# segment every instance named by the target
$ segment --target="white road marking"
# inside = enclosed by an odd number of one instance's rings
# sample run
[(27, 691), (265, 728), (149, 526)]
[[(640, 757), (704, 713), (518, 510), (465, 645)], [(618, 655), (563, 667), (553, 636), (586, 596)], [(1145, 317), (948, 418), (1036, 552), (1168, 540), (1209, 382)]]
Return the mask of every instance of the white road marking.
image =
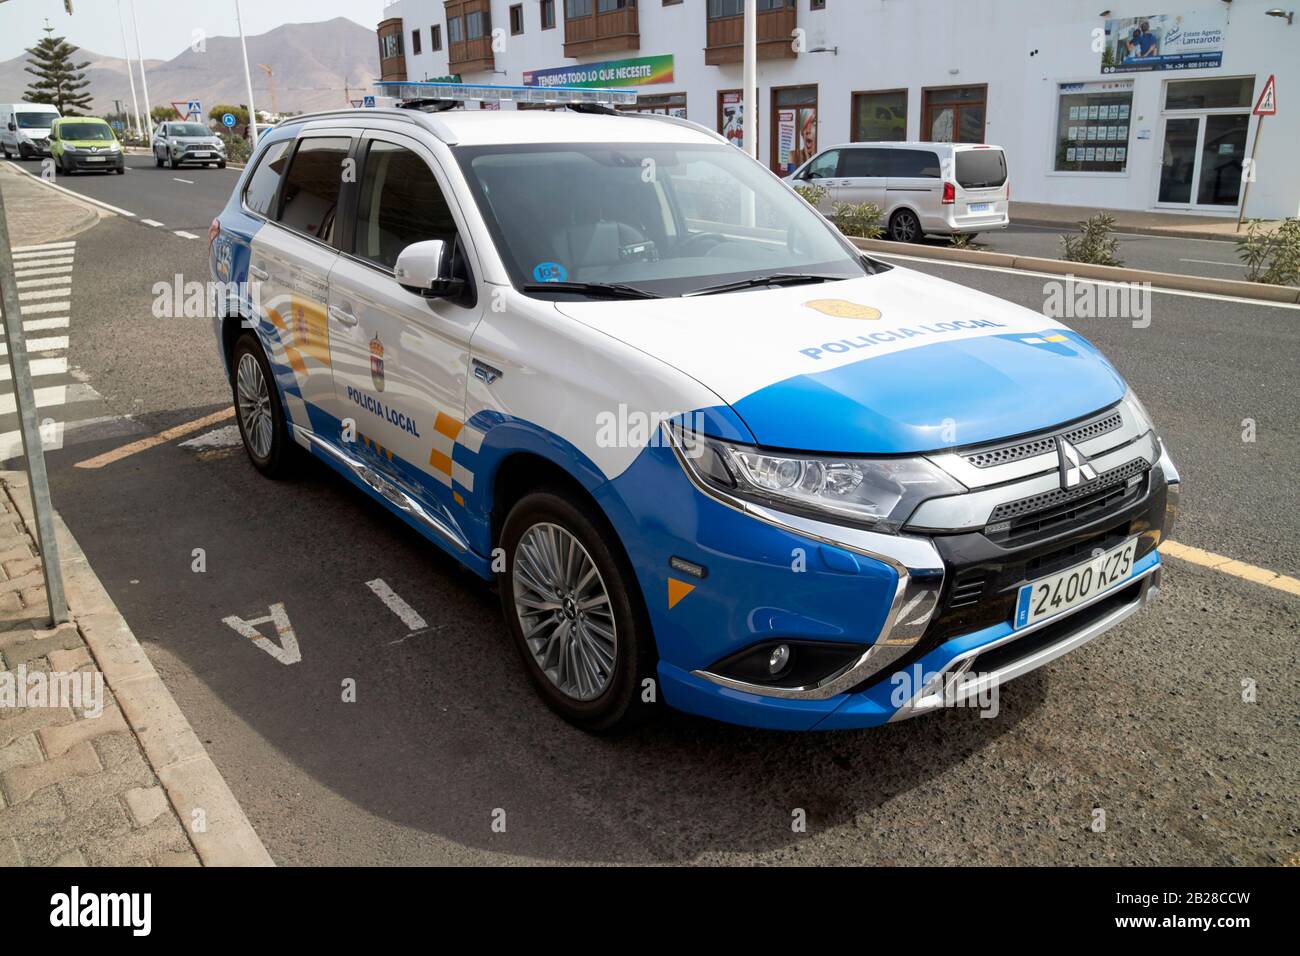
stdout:
[[(51, 386), (34, 389), (37, 407), (50, 407), (75, 404), (81, 402), (97, 400), (100, 396), (98, 392), (90, 386), (82, 383), (76, 383), (71, 385), (63, 385)], [(10, 393), (0, 394), (0, 416), (16, 413), (15, 397)]]
[(194, 184), (194, 181), (189, 180), (178, 177), (172, 177), (175, 181), (187, 184)]
[[(69, 326), (69, 316), (30, 320), (23, 323), (23, 328), (25, 332), (30, 332), (66, 328)], [(0, 338), (3, 338), (5, 331), (3, 327), (0, 327)]]
[[(24, 175), (53, 189), (121, 216), (134, 218), (135, 214), (129, 211), (92, 198), (83, 194), (49, 181), (24, 169), (15, 162), (10, 162), (10, 165)], [(42, 248), (38, 246), (29, 248)]]
[(237, 424), (232, 424), (205, 433), (180, 443), (178, 447), (201, 450), (239, 446), (243, 441)]
[(1180, 258), (1179, 261), (1189, 263), (1218, 265), (1244, 269), (1245, 267), (1241, 262), (1227, 262), (1216, 260), (1211, 260), (1188, 258)]
[(14, 254), (15, 268), (19, 269), (61, 265), (70, 267), (74, 261), (74, 255), (69, 251), (66, 255), (42, 252), (25, 254)]
[(375, 579), (365, 583), (408, 628), (411, 632), (423, 630), (427, 627), (427, 623), (415, 610), (393, 591), (389, 585), (382, 579)]
[[(26, 352), (56, 351), (68, 348), (68, 336), (58, 336), (56, 337), (37, 338), (26, 340)], [(0, 356), (8, 356), (8, 347), (6, 343), (0, 341)]]
[(15, 278), (19, 280), (40, 276), (66, 275), (72, 272), (72, 260), (68, 259), (66, 264), (52, 265), (45, 262), (31, 267), (17, 268), (22, 263), (15, 263)]
[[(247, 621), (235, 616), (224, 617), (222, 622), (250, 640), (258, 647), (285, 665), (289, 665), (300, 662), (302, 658), (296, 638), (283, 604), (279, 603), (269, 606), (270, 616)], [(265, 637), (257, 630), (257, 626), (270, 623), (274, 625), (279, 643), (275, 643)]]
[(70, 301), (63, 301), (61, 302), (50, 302), (27, 304), (21, 306), (20, 311), (22, 315), (42, 313), (70, 311)]
[[(29, 362), (30, 372), (33, 378), (37, 377), (68, 373), (67, 357), (54, 358), (34, 359)], [(10, 381), (12, 373), (8, 363), (2, 363), (0, 367), (0, 382)]]
[[(1064, 274), (1050, 273), (983, 264), (960, 262), (909, 255), (862, 250), (866, 254), (880, 258), (919, 262), (939, 266), (995, 272), (1024, 277), (1031, 277), (1063, 281), (1068, 277)], [(1167, 289), (1153, 286), (1151, 291), (1156, 293), (1264, 307), (1270, 307), (1300, 311), (1300, 303), (1279, 302), (1182, 290)], [(1088, 283), (1097, 285), (1128, 288), (1130, 283), (1088, 278), (1075, 275), (1072, 280), (1077, 284)]]
[(28, 278), (19, 278), (16, 283), (16, 287), (20, 289), (33, 288), (52, 286), (66, 286), (70, 280), (65, 274), (61, 276), (38, 277)]
[(162, 227), (163, 223), (157, 221), (152, 219), (142, 219), (139, 221), (143, 224), (153, 227)]
[(173, 234), (181, 238), (192, 239), (198, 239), (199, 236), (183, 230), (175, 230)]
[[(48, 424), (42, 423), (39, 429), (42, 448), (46, 451), (58, 450), (62, 449), (64, 441), (64, 423), (48, 420)], [(0, 433), (0, 462), (23, 456), (24, 451), (21, 431), (15, 430), (7, 432)]]
[(57, 242), (42, 244), (32, 244), (12, 247), (12, 251), (17, 254), (26, 254), (58, 249), (71, 249), (75, 248), (76, 240), (70, 240), (68, 241)]
[(70, 295), (71, 289), (65, 286), (57, 289), (49, 289), (18, 293), (19, 302), (55, 298), (59, 296), (66, 296)]

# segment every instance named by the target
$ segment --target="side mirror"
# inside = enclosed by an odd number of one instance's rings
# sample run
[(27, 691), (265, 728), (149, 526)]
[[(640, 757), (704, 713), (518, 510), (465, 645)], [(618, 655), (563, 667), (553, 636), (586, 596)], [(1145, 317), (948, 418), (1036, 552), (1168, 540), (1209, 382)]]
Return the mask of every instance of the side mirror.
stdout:
[(17, 128), (15, 122), (11, 122), (7, 124), (10, 131), (16, 131)]
[(400, 285), (409, 292), (429, 298), (441, 298), (458, 296), (464, 289), (464, 280), (453, 276), (454, 243), (439, 239), (418, 242), (404, 248), (398, 256), (394, 270), (395, 277)]

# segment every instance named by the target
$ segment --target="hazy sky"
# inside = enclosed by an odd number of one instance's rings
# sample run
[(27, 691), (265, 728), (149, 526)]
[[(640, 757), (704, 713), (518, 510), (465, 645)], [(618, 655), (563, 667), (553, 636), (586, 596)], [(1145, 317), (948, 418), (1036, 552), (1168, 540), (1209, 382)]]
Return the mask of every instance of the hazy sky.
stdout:
[[(118, 0), (72, 0), (74, 14), (65, 14), (63, 0), (6, 0), (0, 3), (0, 60), (12, 59), (41, 38), (46, 17), (57, 33), (78, 46), (102, 55), (122, 56), (122, 36), (118, 18)], [(131, 53), (136, 55), (130, 8), (134, 2), (142, 49), (146, 59), (170, 59), (191, 45), (194, 29), (202, 29), (210, 36), (237, 36), (234, 0), (119, 0)], [(383, 17), (384, 0), (240, 0), (246, 35), (260, 34), (284, 23), (324, 21), (343, 15), (372, 30)]]

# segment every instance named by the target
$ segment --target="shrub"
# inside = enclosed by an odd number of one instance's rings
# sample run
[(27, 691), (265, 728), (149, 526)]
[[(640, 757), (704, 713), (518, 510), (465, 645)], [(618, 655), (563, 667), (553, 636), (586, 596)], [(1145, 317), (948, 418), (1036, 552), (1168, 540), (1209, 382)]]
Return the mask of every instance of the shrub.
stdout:
[(962, 249), (970, 249), (974, 243), (975, 235), (968, 233), (955, 233), (950, 236), (950, 244), (953, 248)]
[(222, 132), (217, 135), (225, 142), (227, 162), (241, 164), (247, 162), (251, 155), (251, 146), (246, 138), (226, 132)]
[(830, 191), (826, 187), (815, 185), (798, 185), (794, 186), (795, 191), (811, 205), (816, 209), (826, 197)]
[(1246, 234), (1236, 241), (1238, 255), (1246, 268), (1246, 281), (1283, 285), (1296, 284), (1300, 277), (1300, 219), (1291, 218), (1284, 221), (1274, 233), (1264, 232), (1260, 220), (1253, 220), (1249, 223)]
[(1061, 235), (1062, 258), (1067, 261), (1113, 266), (1119, 266), (1123, 263), (1117, 257), (1118, 239), (1111, 234), (1115, 221), (1114, 217), (1104, 212), (1100, 212), (1084, 221), (1079, 236)]
[(882, 211), (878, 206), (869, 202), (860, 203), (834, 202), (831, 219), (839, 230), (846, 236), (872, 239), (880, 236), (884, 232), (881, 225)]

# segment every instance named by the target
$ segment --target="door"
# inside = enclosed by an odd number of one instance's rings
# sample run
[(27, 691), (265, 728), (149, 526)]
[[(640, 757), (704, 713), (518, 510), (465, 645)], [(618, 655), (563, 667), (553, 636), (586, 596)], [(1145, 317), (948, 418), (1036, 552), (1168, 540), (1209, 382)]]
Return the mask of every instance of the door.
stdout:
[(888, 182), (890, 156), (895, 150), (871, 147), (846, 147), (842, 152), (837, 182), (838, 200), (858, 204), (870, 202), (884, 210), (886, 201), (886, 189)]
[(803, 172), (801, 184), (825, 189), (825, 194), (816, 205), (820, 212), (830, 214), (834, 201), (838, 201), (841, 183), (839, 173), (842, 151), (834, 148), (816, 156)]
[(900, 206), (906, 206), (917, 213), (923, 229), (943, 230), (944, 224), (941, 206), (943, 186), (941, 162), (937, 153), (931, 149), (897, 148), (889, 150), (890, 163), (885, 200), (882, 206), (884, 222), (888, 222), (890, 214)]
[(1236, 207), (1241, 187), (1249, 114), (1211, 115), (1204, 118), (1197, 182), (1197, 201), (1199, 205)]
[(249, 280), (257, 292), (262, 314), (273, 328), (266, 340), (273, 369), (288, 403), (286, 409), (293, 424), (328, 433), (334, 402), (332, 363), (325, 315), (329, 274), (339, 256), (333, 245), (344, 160), (348, 157), (354, 139), (346, 134), (325, 133), (301, 137), (294, 148), (269, 224), (258, 230), (250, 244)]
[(465, 234), (465, 219), (447, 197), (452, 195), (436, 158), (424, 145), (397, 133), (368, 132), (361, 144), (355, 224), (329, 281), (329, 342), (334, 365), (335, 402), (340, 418), (355, 421), (355, 444), (348, 449), (426, 507), (434, 508), (446, 519), (465, 494), (473, 490), (473, 475), (452, 461), (462, 425), (470, 338), (483, 312), (472, 290), (466, 299), (426, 298), (401, 288), (393, 272), (399, 253), (408, 245), (433, 238), (453, 242)]
[(1165, 123), (1158, 197), (1158, 202), (1190, 204), (1195, 177), (1201, 117), (1168, 118)]

